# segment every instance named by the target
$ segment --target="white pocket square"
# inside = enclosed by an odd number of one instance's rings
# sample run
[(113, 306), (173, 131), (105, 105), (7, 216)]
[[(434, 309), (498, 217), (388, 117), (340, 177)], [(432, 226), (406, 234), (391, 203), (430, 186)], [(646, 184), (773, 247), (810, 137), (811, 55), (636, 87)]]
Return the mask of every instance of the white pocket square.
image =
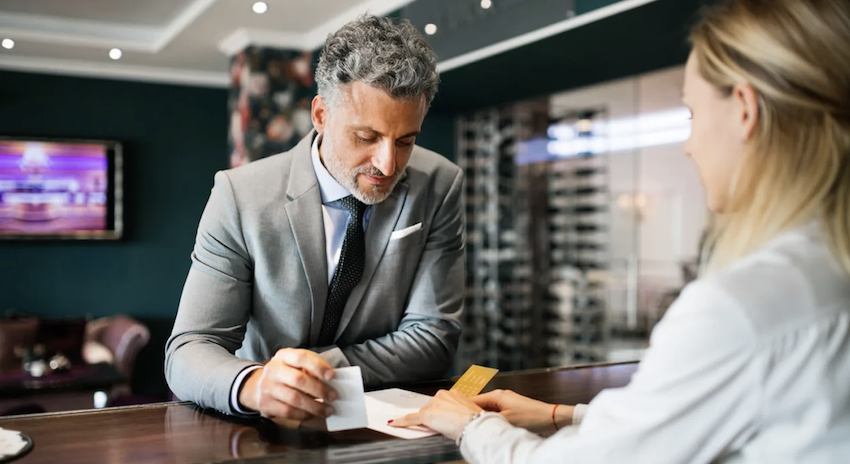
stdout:
[(390, 237), (390, 241), (400, 239), (410, 235), (418, 231), (422, 228), (422, 223), (418, 223), (414, 225), (404, 229), (393, 231)]

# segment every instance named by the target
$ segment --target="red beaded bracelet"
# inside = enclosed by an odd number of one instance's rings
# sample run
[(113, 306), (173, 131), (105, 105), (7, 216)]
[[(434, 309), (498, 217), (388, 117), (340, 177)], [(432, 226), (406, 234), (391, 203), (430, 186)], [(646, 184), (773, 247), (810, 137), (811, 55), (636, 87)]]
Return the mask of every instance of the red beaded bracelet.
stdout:
[(558, 406), (560, 406), (560, 404), (555, 404), (552, 413), (552, 419), (553, 425), (556, 431), (556, 433), (559, 429), (556, 422), (555, 418), (555, 414)]

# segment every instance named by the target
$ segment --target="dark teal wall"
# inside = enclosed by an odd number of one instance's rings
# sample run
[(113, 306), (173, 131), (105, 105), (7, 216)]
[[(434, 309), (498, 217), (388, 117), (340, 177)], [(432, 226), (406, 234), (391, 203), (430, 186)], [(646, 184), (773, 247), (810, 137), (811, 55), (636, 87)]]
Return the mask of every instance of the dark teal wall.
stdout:
[(582, 14), (604, 7), (617, 3), (622, 0), (575, 0), (575, 6), (577, 14)]
[(444, 156), (453, 162), (457, 162), (456, 146), (455, 139), (455, 124), (456, 114), (444, 113), (430, 111), (423, 122), (421, 133), (417, 137), (416, 144), (423, 147), (436, 152)]
[(455, 69), (442, 73), (440, 90), (433, 104), (433, 111), (449, 114), (466, 114), (478, 109), (502, 105), (507, 103), (546, 96), (559, 92), (632, 76), (684, 63), (689, 53), (688, 33), (702, 4), (712, 0), (658, 0), (639, 7)]
[(188, 268), (197, 224), (212, 185), (214, 172), (227, 166), (227, 90), (5, 72), (0, 72), (0, 135), (110, 139), (124, 143), (125, 240), (117, 242), (94, 243), (52, 242), (0, 242), (0, 312), (11, 310), (47, 316), (102, 316), (124, 312), (149, 324), (153, 339), (139, 356), (135, 385), (141, 393), (162, 394), (165, 390), (162, 371), (163, 345), (171, 326)]

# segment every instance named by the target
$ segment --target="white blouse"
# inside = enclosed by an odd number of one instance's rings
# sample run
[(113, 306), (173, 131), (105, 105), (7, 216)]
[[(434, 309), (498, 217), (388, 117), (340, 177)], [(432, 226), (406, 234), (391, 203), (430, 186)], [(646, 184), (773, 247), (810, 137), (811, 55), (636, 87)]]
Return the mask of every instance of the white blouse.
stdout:
[(652, 332), (649, 348), (628, 386), (604, 391), (591, 402), (579, 427), (570, 427), (546, 439), (510, 425), (500, 415), (486, 415), (468, 424), (461, 447), (463, 457), (471, 463), (608, 463), (653, 464), (676, 463), (850, 463), (850, 281), (832, 257), (816, 226), (808, 225), (783, 234), (764, 247), (727, 268), (690, 284)]

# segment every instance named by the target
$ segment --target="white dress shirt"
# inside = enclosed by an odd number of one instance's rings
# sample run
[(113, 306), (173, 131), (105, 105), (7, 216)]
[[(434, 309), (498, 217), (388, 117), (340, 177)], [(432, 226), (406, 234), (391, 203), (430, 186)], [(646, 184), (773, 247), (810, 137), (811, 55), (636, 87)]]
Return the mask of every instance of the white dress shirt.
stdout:
[(688, 286), (653, 331), (649, 347), (629, 386), (604, 391), (591, 402), (579, 427), (570, 427), (546, 439), (514, 427), (498, 415), (486, 415), (468, 424), (460, 450), (469, 463), (615, 463), (646, 464), (687, 463), (850, 463), (850, 280), (833, 259), (815, 223), (785, 233), (743, 259)]
[[(335, 180), (322, 163), (319, 150), (322, 136), (318, 135), (314, 140), (312, 146), (312, 162), (319, 186), (321, 196), (326, 245), (326, 251), (329, 285), (338, 264), (347, 226), (351, 216), (348, 210), (343, 207), (339, 200), (350, 195), (349, 191)], [(239, 406), (238, 394), (247, 375), (262, 366), (258, 365), (244, 369), (235, 380), (231, 390), (231, 403), (235, 411), (244, 414), (252, 414)], [(338, 347), (321, 347), (316, 350), (333, 367), (343, 367), (351, 365)], [(368, 226), (371, 210), (371, 204), (365, 210), (363, 222), (363, 230)]]
[[(339, 200), (351, 195), (350, 191), (337, 182), (327, 170), (320, 159), (319, 147), (322, 135), (318, 135), (314, 140), (312, 147), (312, 161), (317, 178), (321, 195), (326, 243), (326, 250), (328, 266), (328, 283), (330, 283), (336, 269), (350, 216), (349, 211), (343, 207)], [(363, 221), (363, 230), (367, 227), (371, 211), (371, 204), (365, 210)]]

